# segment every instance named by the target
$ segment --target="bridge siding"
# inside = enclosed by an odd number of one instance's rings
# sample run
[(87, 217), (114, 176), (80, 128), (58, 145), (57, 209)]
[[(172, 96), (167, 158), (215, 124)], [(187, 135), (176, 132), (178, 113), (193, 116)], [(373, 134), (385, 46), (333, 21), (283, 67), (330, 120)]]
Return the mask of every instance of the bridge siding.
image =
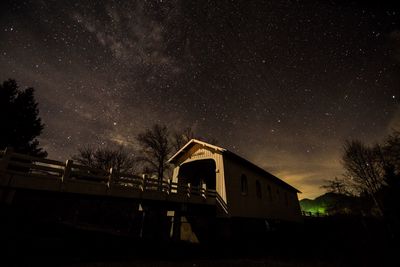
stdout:
[(216, 190), (221, 199), (227, 204), (225, 181), (224, 168), (224, 163), (223, 158), (221, 152), (211, 149), (212, 148), (205, 147), (199, 144), (195, 144), (194, 146), (190, 148), (186, 154), (181, 158), (174, 169), (173, 174), (173, 181), (178, 182), (179, 166), (192, 161), (207, 159), (211, 159), (215, 161), (216, 167)]

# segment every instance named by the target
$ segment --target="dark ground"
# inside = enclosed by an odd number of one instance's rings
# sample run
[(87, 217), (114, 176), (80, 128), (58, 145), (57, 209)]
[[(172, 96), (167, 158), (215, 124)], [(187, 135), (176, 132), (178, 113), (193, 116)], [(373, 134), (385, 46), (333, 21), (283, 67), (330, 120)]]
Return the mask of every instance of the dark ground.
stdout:
[[(271, 223), (271, 230), (267, 232), (264, 220), (235, 219), (210, 221), (211, 215), (205, 221), (195, 216), (192, 225), (200, 240), (200, 244), (173, 241), (167, 237), (171, 225), (165, 224), (165, 217), (157, 217), (157, 213), (146, 213), (147, 221), (137, 216), (132, 216), (132, 203), (114, 199), (107, 200), (94, 198), (85, 199), (81, 196), (72, 196), (45, 194), (30, 194), (22, 192), (9, 204), (0, 204), (0, 266), (189, 266), (193, 267), (204, 266), (390, 266), (400, 266), (399, 239), (391, 238), (390, 232), (381, 219), (345, 216), (327, 217), (304, 217), (304, 223), (298, 224)], [(145, 225), (144, 238), (138, 239), (139, 225)], [(131, 229), (123, 235), (117, 232), (122, 229)], [(102, 225), (102, 232), (90, 226)]]
[(134, 238), (101, 232), (83, 230), (55, 223), (33, 222), (14, 213), (3, 209), (1, 221), (1, 249), (0, 266), (137, 266), (189, 266), (193, 267), (206, 266), (368, 266), (400, 266), (399, 253), (399, 247), (395, 240), (389, 238), (381, 221), (373, 219), (346, 217), (305, 218), (304, 224), (296, 227), (279, 227), (265, 235), (259, 235), (250, 229), (235, 229), (250, 238), (234, 238), (230, 240), (215, 240), (207, 244), (190, 244), (183, 242), (140, 240)]

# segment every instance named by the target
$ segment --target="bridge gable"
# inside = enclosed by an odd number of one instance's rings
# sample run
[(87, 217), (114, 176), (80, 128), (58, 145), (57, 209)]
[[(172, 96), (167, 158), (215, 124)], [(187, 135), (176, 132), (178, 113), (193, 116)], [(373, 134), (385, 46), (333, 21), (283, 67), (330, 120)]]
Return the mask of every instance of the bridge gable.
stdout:
[(200, 160), (211, 159), (215, 161), (216, 183), (216, 190), (219, 195), (224, 202), (227, 204), (224, 172), (223, 153), (219, 150), (211, 146), (203, 145), (205, 144), (193, 142), (190, 146), (176, 154), (170, 162), (173, 162), (175, 166), (173, 174), (173, 182), (178, 182), (178, 177), (180, 168), (183, 164), (191, 162)]

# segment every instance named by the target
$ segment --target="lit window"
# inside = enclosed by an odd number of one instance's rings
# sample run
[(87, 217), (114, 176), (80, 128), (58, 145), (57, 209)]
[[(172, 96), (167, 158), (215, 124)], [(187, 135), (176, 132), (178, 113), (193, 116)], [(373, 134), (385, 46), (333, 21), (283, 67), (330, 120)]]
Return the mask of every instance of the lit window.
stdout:
[(243, 195), (247, 195), (248, 191), (248, 185), (247, 176), (243, 174), (242, 173), (241, 180), (241, 192)]
[(261, 185), (259, 181), (257, 179), (256, 184), (256, 194), (257, 198), (262, 198), (262, 194)]

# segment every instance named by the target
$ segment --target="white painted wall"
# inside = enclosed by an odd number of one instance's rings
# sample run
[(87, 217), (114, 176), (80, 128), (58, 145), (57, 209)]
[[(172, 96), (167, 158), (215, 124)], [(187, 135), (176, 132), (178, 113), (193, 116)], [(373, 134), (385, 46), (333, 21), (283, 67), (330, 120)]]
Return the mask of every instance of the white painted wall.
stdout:
[(173, 171), (173, 182), (178, 183), (179, 166), (189, 162), (207, 159), (211, 159), (215, 161), (216, 169), (216, 191), (225, 202), (227, 205), (226, 190), (224, 172), (224, 165), (223, 158), (221, 152), (208, 147), (204, 146), (200, 144), (196, 144), (177, 162)]

